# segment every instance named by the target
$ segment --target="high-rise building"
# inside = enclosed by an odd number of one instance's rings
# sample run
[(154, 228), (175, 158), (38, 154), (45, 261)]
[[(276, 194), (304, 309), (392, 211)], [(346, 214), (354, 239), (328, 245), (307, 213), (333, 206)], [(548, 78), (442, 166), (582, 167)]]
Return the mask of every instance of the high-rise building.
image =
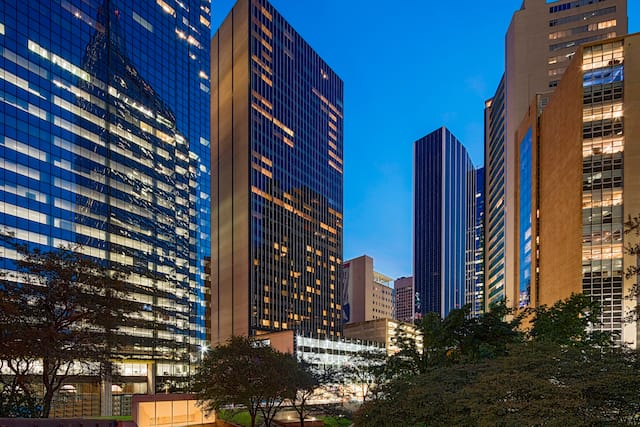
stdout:
[(544, 112), (535, 101), (517, 129), (519, 159), (518, 196), (519, 214), (518, 253), (518, 287), (521, 305), (551, 304), (574, 293), (584, 293), (599, 303), (602, 310), (602, 329), (618, 334), (620, 341), (635, 346), (638, 340), (636, 323), (628, 321), (627, 316), (637, 303), (637, 297), (630, 299), (637, 277), (626, 277), (625, 273), (630, 266), (637, 266), (638, 259), (625, 253), (625, 247), (639, 243), (637, 237), (624, 232), (626, 218), (640, 214), (640, 75), (640, 34), (589, 43), (579, 48)]
[(212, 89), (211, 97), (212, 216), (212, 342), (224, 341), (232, 335), (253, 335), (290, 329), (313, 336), (340, 336), (342, 329), (342, 276), (343, 146), (343, 82), (267, 0), (239, 0), (212, 39), (211, 71)]
[(431, 311), (445, 317), (451, 309), (464, 307), (468, 290), (474, 288), (474, 266), (475, 250), (474, 239), (475, 217), (475, 170), (466, 150), (459, 140), (446, 128), (442, 127), (415, 142), (414, 150), (414, 280), (416, 295), (419, 302), (416, 312), (419, 316)]
[(568, 1), (524, 0), (521, 8), (514, 14), (505, 38), (505, 75), (493, 99), (488, 103), (485, 148), (488, 157), (485, 165), (488, 189), (487, 198), (487, 247), (486, 304), (505, 298), (515, 307), (519, 300), (517, 256), (517, 236), (519, 227), (516, 218), (519, 207), (516, 203), (517, 186), (516, 179), (519, 160), (515, 133), (522, 118), (538, 94), (542, 95), (539, 101), (542, 108), (547, 104), (567, 65), (581, 44), (612, 38), (627, 33), (627, 0), (574, 0)]
[(474, 217), (473, 239), (474, 241), (472, 249), (474, 258), (472, 271), (469, 273), (473, 275), (473, 283), (472, 287), (468, 289), (465, 299), (465, 304), (471, 305), (471, 316), (478, 316), (484, 312), (484, 193), (485, 189), (484, 182), (484, 168), (477, 168), (475, 172)]
[(395, 318), (403, 322), (413, 323), (416, 318), (415, 313), (415, 292), (414, 288), (413, 277), (402, 277), (394, 280), (395, 300)]
[(378, 319), (394, 319), (394, 312), (392, 279), (385, 275), (374, 270), (374, 263), (371, 257), (364, 255), (344, 262), (342, 270), (343, 274), (343, 305), (345, 312), (343, 319), (345, 324), (368, 321)]
[[(120, 331), (124, 345), (118, 357), (136, 362), (122, 366), (121, 373), (130, 378), (122, 388), (123, 393), (149, 392), (183, 386), (206, 340), (205, 263), (210, 252), (209, 233), (210, 190), (209, 163), (209, 0), (185, 0), (181, 2), (76, 1), (34, 1), (0, 3), (0, 228), (13, 233), (19, 242), (44, 250), (64, 245), (82, 245), (79, 250), (97, 259), (110, 262), (113, 269), (131, 268), (132, 299), (140, 304), (140, 312), (122, 319)], [(0, 267), (12, 272), (17, 254), (9, 248), (1, 248)]]
[(505, 273), (506, 269), (505, 250), (505, 150), (505, 98), (504, 75), (493, 98), (485, 102), (485, 215), (484, 238), (485, 246), (484, 255), (485, 283), (484, 296), (485, 310), (493, 304), (505, 298)]

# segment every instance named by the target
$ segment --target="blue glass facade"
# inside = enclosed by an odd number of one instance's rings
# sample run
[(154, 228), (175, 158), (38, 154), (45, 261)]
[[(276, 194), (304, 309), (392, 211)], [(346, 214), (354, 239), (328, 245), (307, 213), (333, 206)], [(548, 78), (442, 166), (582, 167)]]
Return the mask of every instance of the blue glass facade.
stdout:
[[(15, 235), (20, 242), (45, 249), (61, 245), (80, 244), (84, 253), (111, 263), (112, 268), (130, 267), (131, 298), (139, 303), (140, 312), (122, 321), (122, 358), (148, 361), (155, 371), (157, 390), (182, 386), (201, 347), (206, 341), (205, 264), (210, 254), (209, 87), (209, 0), (134, 2), (122, 0), (86, 1), (57, 1), (35, 0), (26, 2), (0, 1), (0, 226)], [(16, 254), (3, 247), (0, 266), (11, 271)], [(137, 375), (151, 376), (144, 368)]]
[(530, 127), (520, 144), (519, 157), (519, 259), (519, 307), (526, 307), (530, 305), (532, 273), (532, 201), (533, 197), (532, 178), (532, 130)]
[(215, 195), (213, 252), (216, 263), (214, 270), (217, 281), (213, 287), (214, 318), (212, 326), (213, 342), (223, 341), (233, 334), (253, 335), (266, 332), (291, 330), (316, 336), (339, 336), (342, 331), (341, 291), (343, 186), (343, 82), (279, 13), (265, 0), (239, 0), (213, 39), (212, 70), (214, 82), (212, 138)]
[(451, 309), (460, 308), (465, 304), (467, 290), (473, 288), (475, 207), (475, 171), (465, 148), (447, 128), (441, 128), (415, 142), (414, 149), (414, 270), (415, 288), (421, 305), (415, 311), (422, 315), (428, 312), (435, 312), (445, 317)]

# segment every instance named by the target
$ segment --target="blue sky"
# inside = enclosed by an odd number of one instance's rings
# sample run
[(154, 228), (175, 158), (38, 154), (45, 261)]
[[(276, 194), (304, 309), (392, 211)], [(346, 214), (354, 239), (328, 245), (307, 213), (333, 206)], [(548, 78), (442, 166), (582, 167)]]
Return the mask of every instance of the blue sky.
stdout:
[[(344, 258), (348, 259), (365, 254), (373, 257), (376, 271), (395, 277), (412, 274), (412, 146), (414, 141), (444, 124), (465, 144), (475, 165), (483, 165), (483, 121), (484, 101), (492, 96), (504, 70), (504, 36), (514, 11), (520, 7), (522, 0), (517, 0), (432, 2), (427, 0), (400, 0), (395, 8), (382, 0), (270, 0), (276, 8), (343, 79), (345, 86), (345, 201)], [(233, 0), (212, 0), (212, 27), (215, 31), (234, 4)], [(640, 32), (640, 0), (628, 0), (629, 32)]]

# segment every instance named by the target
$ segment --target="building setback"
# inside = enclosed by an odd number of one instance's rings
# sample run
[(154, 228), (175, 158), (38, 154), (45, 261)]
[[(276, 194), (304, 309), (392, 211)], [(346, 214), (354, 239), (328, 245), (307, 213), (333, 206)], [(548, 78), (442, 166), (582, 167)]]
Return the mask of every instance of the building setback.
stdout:
[(211, 95), (212, 221), (212, 342), (221, 342), (233, 335), (252, 335), (285, 330), (318, 336), (340, 336), (342, 331), (341, 291), (343, 184), (343, 82), (266, 0), (239, 0), (212, 39), (211, 69), (212, 89)]
[[(174, 7), (138, 2), (35, 1), (2, 3), (0, 17), (0, 181), (0, 228), (13, 233), (19, 242), (46, 251), (64, 245), (82, 245), (78, 250), (116, 269), (131, 268), (132, 299), (139, 303), (140, 312), (122, 319), (119, 330), (124, 346), (115, 357), (135, 361), (121, 365), (124, 393), (152, 393), (167, 386), (183, 388), (206, 338), (205, 262), (209, 255), (209, 42), (209, 1), (191, 0)], [(14, 271), (17, 254), (9, 247), (0, 248), (0, 268)], [(83, 395), (89, 409), (97, 400), (94, 389), (80, 383), (75, 390)], [(103, 413), (109, 413), (110, 399), (103, 400)], [(51, 412), (61, 416), (64, 404)]]
[(432, 311), (444, 317), (453, 309), (465, 306), (467, 291), (473, 288), (475, 247), (474, 242), (475, 214), (475, 170), (465, 148), (448, 129), (443, 127), (416, 141), (414, 147), (414, 278), (417, 305), (416, 312), (419, 316)]
[(522, 305), (549, 305), (574, 293), (584, 293), (599, 303), (602, 310), (602, 329), (616, 333), (621, 341), (635, 346), (637, 342), (636, 323), (628, 321), (627, 316), (637, 303), (629, 298), (636, 278), (625, 278), (625, 270), (637, 264), (637, 260), (625, 254), (624, 248), (637, 243), (637, 237), (624, 234), (625, 219), (640, 213), (640, 188), (638, 177), (640, 150), (636, 141), (640, 136), (637, 116), (640, 104), (640, 34), (584, 45), (569, 66), (548, 106), (540, 113), (539, 103), (534, 103), (522, 121), (516, 135), (520, 141), (519, 205), (532, 207), (520, 211), (518, 221), (521, 225), (518, 237), (519, 254), (518, 261), (520, 294), (528, 296)]
[(487, 247), (485, 263), (487, 267), (486, 284), (486, 305), (505, 298), (513, 306), (520, 305), (519, 272), (516, 260), (518, 247), (516, 240), (519, 232), (517, 196), (518, 188), (517, 180), (519, 160), (516, 132), (521, 120), (538, 94), (541, 109), (545, 107), (575, 52), (577, 47), (585, 43), (608, 39), (627, 33), (627, 0), (576, 0), (566, 1), (524, 0), (521, 9), (515, 12), (506, 35), (505, 44), (505, 74), (492, 100), (487, 102), (485, 140), (487, 195), (486, 239)]

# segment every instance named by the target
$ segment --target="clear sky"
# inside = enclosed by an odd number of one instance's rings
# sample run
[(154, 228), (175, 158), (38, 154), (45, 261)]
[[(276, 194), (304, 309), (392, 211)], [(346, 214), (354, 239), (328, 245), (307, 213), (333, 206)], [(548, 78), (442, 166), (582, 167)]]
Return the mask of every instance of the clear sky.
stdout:
[[(270, 0), (276, 8), (344, 81), (345, 89), (344, 149), (345, 153), (344, 228), (344, 260), (366, 254), (373, 257), (375, 270), (393, 277), (412, 275), (412, 184), (413, 142), (444, 124), (464, 143), (476, 167), (483, 165), (483, 137), (484, 101), (493, 96), (504, 69), (504, 37), (512, 15), (522, 5), (522, 0), (459, 0), (455, 1), (401, 0), (394, 2), (383, 0)], [(212, 28), (214, 32), (234, 4), (234, 0), (212, 0)], [(640, 0), (628, 0), (629, 31), (640, 32)]]

